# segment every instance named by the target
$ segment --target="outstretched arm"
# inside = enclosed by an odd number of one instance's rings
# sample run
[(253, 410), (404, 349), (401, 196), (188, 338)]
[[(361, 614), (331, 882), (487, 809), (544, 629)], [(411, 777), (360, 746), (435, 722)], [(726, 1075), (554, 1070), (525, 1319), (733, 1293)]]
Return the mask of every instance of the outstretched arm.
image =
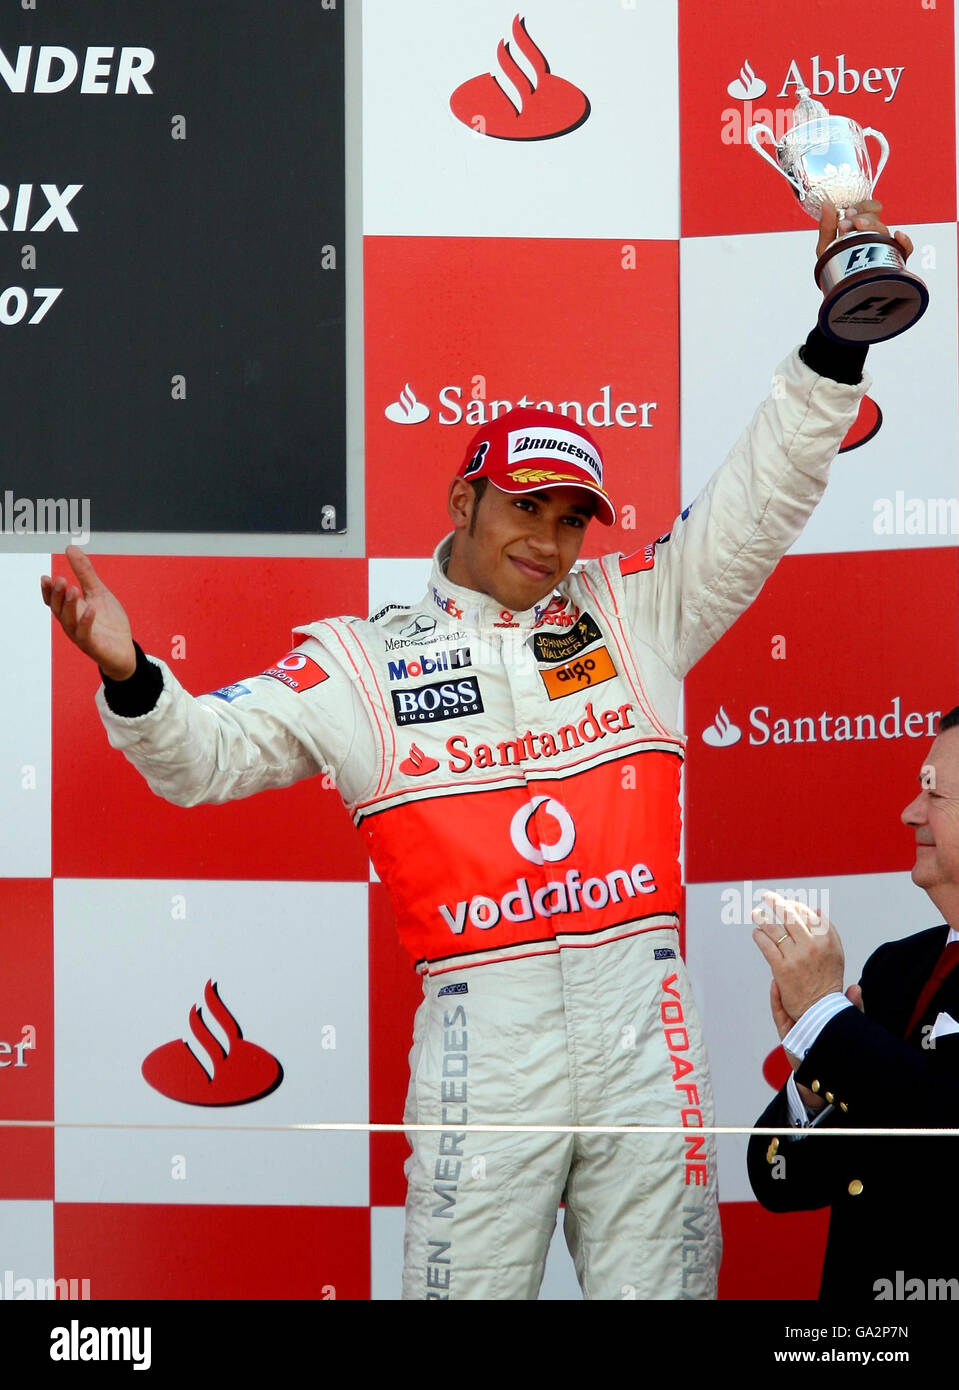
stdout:
[(99, 578), (89, 558), (75, 545), (66, 552), (77, 583), (42, 576), (42, 597), (70, 640), (98, 665), (106, 683), (96, 700), (111, 745), (122, 750), (158, 796), (182, 806), (240, 798), (332, 770), (344, 797), (361, 794), (377, 761), (373, 738), (348, 676), (317, 640), (308, 637), (299, 649), (303, 662), (316, 678), (310, 687), (297, 694), (269, 674), (246, 676), (230, 692), (194, 697), (182, 687), (166, 664), (137, 651), (124, 607)]

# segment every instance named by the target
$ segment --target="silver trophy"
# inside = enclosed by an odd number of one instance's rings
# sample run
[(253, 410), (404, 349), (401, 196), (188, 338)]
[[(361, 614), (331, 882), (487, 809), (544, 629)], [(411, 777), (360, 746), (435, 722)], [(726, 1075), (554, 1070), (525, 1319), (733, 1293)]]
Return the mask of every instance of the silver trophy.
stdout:
[[(774, 132), (764, 124), (753, 124), (746, 135), (753, 148), (791, 183), (805, 212), (818, 222), (824, 205), (831, 202), (841, 219), (846, 210), (871, 197), (888, 157), (889, 145), (883, 134), (869, 127), (864, 129), (847, 117), (831, 116), (823, 105), (802, 87), (791, 125), (777, 145)], [(870, 344), (892, 338), (910, 327), (925, 313), (929, 297), (925, 283), (906, 268), (901, 248), (892, 237), (875, 232), (852, 232), (838, 238), (819, 258), (815, 271), (816, 280), (825, 297), (818, 317), (821, 330), (832, 340)], [(876, 172), (872, 173), (866, 137), (872, 135), (882, 151)], [(775, 148), (775, 159), (759, 137), (766, 136)]]

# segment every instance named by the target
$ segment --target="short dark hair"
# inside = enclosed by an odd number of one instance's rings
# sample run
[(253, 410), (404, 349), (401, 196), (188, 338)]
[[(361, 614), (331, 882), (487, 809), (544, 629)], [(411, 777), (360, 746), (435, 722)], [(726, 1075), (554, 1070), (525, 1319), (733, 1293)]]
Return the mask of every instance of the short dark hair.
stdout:
[(482, 498), (487, 488), (489, 480), (485, 476), (474, 480), (468, 480), (473, 490), (474, 496), (474, 504), (471, 516), (468, 534), (472, 536), (475, 530), (477, 509)]
[(959, 726), (959, 704), (940, 717), (938, 728), (939, 734)]

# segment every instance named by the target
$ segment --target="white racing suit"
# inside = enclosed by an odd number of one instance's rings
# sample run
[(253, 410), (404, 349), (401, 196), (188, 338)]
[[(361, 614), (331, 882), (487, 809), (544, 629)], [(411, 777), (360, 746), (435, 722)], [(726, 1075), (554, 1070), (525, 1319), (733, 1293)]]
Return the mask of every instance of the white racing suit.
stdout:
[[(183, 806), (243, 796), (330, 769), (393, 899), (399, 933), (423, 977), (424, 999), (416, 1015), (406, 1122), (442, 1126), (410, 1135), (404, 1289), (406, 1298), (535, 1298), (561, 1199), (567, 1237), (586, 1297), (654, 1299), (715, 1298), (720, 1242), (714, 1143), (699, 1130), (713, 1122), (710, 1082), (695, 1007), (678, 945), (681, 734), (675, 724), (681, 678), (746, 608), (823, 494), (829, 464), (866, 391), (818, 376), (794, 354), (780, 369), (777, 390), (670, 535), (630, 557), (608, 556), (575, 569), (552, 599), (527, 612), (508, 612), (487, 596), (449, 584), (443, 571), (449, 540), (438, 549), (427, 593), (416, 607), (389, 606), (369, 620), (331, 619), (296, 629), (299, 646), (268, 671), (194, 700), (160, 662), (164, 687), (152, 711), (120, 718), (97, 696), (112, 745), (122, 748), (157, 793)], [(677, 1125), (678, 1134), (567, 1133), (570, 1126)], [(553, 1133), (476, 1132), (470, 1124), (555, 1126)]]

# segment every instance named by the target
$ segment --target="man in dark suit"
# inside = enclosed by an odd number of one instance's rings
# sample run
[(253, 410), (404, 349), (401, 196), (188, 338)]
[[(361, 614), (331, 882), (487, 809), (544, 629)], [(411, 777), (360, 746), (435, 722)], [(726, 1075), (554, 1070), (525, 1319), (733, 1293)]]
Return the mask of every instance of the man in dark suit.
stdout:
[(940, 720), (939, 731), (921, 771), (919, 792), (901, 816), (917, 837), (913, 881), (925, 890), (947, 923), (882, 945), (866, 962), (860, 982), (843, 992), (843, 948), (833, 925), (802, 906), (768, 894), (766, 909), (756, 909), (754, 939), (772, 968), (771, 1002), (774, 1020), (794, 1070), (791, 1078), (756, 1122), (758, 1127), (784, 1126), (780, 1137), (753, 1136), (748, 1147), (748, 1175), (757, 1198), (771, 1211), (831, 1208), (820, 1299), (959, 1298), (959, 1211), (952, 1191), (959, 1157), (959, 1137), (837, 1137), (808, 1134), (808, 1128), (936, 1128), (959, 1125), (959, 705)]

